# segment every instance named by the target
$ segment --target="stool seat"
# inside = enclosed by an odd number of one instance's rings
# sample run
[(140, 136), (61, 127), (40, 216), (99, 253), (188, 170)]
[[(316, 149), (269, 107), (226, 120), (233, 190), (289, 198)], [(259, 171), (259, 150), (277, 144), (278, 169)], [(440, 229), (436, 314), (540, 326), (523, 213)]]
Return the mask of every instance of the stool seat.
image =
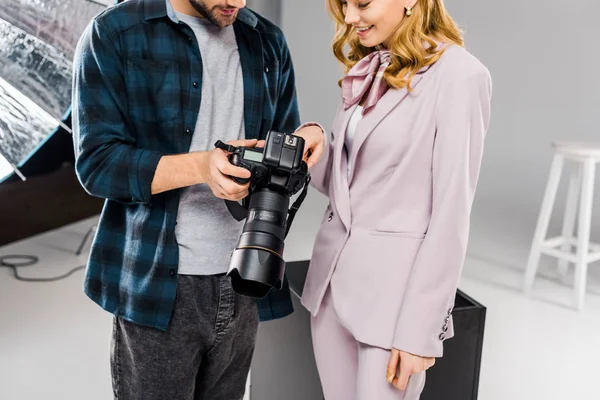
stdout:
[(600, 159), (600, 142), (582, 142), (560, 141), (553, 142), (553, 146), (557, 151), (566, 155), (570, 155), (596, 158)]

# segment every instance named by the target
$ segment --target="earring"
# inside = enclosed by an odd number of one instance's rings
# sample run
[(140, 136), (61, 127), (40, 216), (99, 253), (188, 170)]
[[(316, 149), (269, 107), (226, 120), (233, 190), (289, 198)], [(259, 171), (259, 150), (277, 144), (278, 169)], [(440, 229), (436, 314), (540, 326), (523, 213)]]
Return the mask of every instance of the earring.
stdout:
[(406, 16), (410, 16), (412, 13), (412, 7), (407, 6), (406, 9), (406, 13), (405, 11)]

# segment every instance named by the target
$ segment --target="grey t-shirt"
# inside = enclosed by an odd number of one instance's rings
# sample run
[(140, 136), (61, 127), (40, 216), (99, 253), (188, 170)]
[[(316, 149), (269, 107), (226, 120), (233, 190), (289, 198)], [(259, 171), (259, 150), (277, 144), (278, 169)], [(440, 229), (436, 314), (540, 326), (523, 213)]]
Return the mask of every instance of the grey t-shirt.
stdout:
[[(222, 28), (212, 25), (208, 20), (175, 12), (177, 18), (192, 28), (198, 41), (203, 62), (202, 99), (198, 117), (192, 139), (190, 151), (204, 151), (211, 150), (217, 140), (227, 141), (245, 138), (244, 121), (244, 100), (242, 71), (235, 34), (232, 26)], [(179, 247), (179, 274), (192, 275), (209, 275), (227, 272), (231, 253), (237, 243), (244, 223), (236, 221), (230, 214), (223, 200), (216, 197), (205, 183), (182, 189), (175, 234)]]

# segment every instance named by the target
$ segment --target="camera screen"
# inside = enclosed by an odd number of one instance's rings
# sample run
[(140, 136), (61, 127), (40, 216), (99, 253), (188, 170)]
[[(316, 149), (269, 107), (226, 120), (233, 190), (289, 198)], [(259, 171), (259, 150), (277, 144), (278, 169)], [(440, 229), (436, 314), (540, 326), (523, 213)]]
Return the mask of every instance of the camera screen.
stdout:
[(263, 153), (249, 150), (246, 150), (245, 149), (243, 158), (247, 160), (258, 162), (262, 162), (263, 157)]

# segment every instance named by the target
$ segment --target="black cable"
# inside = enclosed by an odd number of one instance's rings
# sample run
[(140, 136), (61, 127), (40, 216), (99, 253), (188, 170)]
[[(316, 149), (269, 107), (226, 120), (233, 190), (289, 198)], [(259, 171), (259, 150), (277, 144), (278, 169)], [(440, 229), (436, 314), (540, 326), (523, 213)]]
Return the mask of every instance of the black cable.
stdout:
[(14, 277), (19, 281), (28, 282), (53, 282), (64, 279), (78, 271), (85, 268), (85, 266), (79, 266), (62, 275), (51, 278), (25, 278), (19, 275), (18, 270), (19, 267), (25, 267), (34, 265), (38, 263), (39, 259), (38, 257), (29, 255), (6, 255), (0, 257), (0, 267), (4, 267), (12, 269)]
[(85, 0), (87, 1), (94, 4), (105, 7), (108, 7), (108, 5), (102, 2), (94, 0)]

